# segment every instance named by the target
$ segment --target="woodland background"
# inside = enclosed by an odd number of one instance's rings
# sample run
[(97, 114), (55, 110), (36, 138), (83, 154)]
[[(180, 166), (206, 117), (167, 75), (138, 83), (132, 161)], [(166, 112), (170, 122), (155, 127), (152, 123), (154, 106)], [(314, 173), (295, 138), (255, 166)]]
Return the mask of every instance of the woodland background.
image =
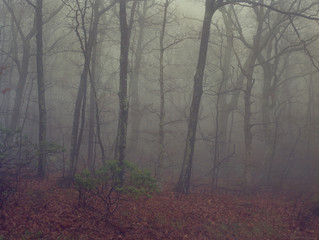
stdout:
[[(190, 188), (205, 185), (215, 190), (220, 187), (250, 192), (257, 187), (266, 186), (277, 188), (315, 188), (318, 184), (319, 163), (318, 158), (319, 125), (318, 64), (319, 45), (318, 2), (309, 0), (261, 1), (256, 6), (254, 1), (160, 1), (156, 0), (116, 1), (89, 0), (59, 1), (4, 0), (0, 2), (1, 44), (0, 54), (1, 76), (0, 84), (1, 164), (3, 172), (11, 171), (20, 172), (34, 170), (41, 178), (57, 171), (70, 180), (77, 173), (86, 168), (93, 173), (108, 161), (113, 160), (133, 162), (140, 167), (149, 169), (162, 185), (168, 182), (177, 184), (176, 190), (186, 193)], [(202, 27), (206, 3), (205, 21), (209, 21), (209, 8), (213, 18), (208, 30)], [(207, 48), (199, 52), (205, 34), (210, 37), (207, 41)], [(203, 95), (195, 97), (197, 90)], [(206, 59), (206, 67), (200, 59)]]

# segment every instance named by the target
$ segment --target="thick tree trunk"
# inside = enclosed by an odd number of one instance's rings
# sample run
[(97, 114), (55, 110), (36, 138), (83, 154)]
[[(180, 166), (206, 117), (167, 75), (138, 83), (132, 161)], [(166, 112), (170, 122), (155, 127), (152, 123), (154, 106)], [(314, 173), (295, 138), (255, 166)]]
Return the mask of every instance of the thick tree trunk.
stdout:
[[(128, 118), (129, 104), (127, 93), (127, 82), (128, 64), (129, 42), (129, 30), (127, 22), (127, 15), (126, 10), (127, 0), (120, 0), (120, 20), (121, 42), (120, 65), (119, 95), (119, 105), (120, 105), (118, 122), (117, 141), (115, 152), (115, 159), (119, 161), (121, 167), (123, 165), (126, 158), (126, 143)], [(124, 172), (121, 172), (120, 178), (123, 180), (123, 176)]]
[(183, 163), (179, 179), (175, 189), (178, 192), (186, 194), (189, 192), (190, 186), (191, 175), (193, 158), (196, 135), (198, 116), (203, 89), (203, 76), (206, 63), (207, 50), (210, 33), (211, 23), (212, 17), (217, 8), (214, 0), (206, 0), (205, 15), (203, 23), (201, 40), (200, 45), (198, 61), (196, 71), (194, 78), (193, 94), (192, 99), (190, 110), (186, 142)]

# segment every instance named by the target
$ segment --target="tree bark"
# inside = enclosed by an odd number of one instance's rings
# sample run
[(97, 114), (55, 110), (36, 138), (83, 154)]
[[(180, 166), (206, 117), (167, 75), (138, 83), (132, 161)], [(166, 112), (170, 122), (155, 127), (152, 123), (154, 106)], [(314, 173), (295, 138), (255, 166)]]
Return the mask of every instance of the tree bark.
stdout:
[[(23, 59), (19, 60), (17, 54), (15, 54), (14, 61), (16, 63), (19, 75), (19, 79), (15, 90), (16, 90), (15, 98), (12, 113), (11, 121), (9, 126), (12, 131), (16, 130), (19, 124), (22, 103), (24, 90), (28, 75), (28, 70), (30, 57), (30, 53), (31, 49), (30, 42), (33, 37), (36, 33), (36, 15), (34, 18), (33, 26), (27, 35), (25, 35), (20, 27), (20, 23), (19, 23), (13, 10), (9, 4), (6, 0), (3, 0), (4, 3), (10, 13), (14, 23), (16, 27), (22, 42), (22, 58)], [(12, 141), (13, 139), (8, 140)]]
[[(219, 165), (221, 160), (227, 157), (229, 148), (228, 144), (231, 140), (227, 141), (228, 126), (229, 118), (232, 111), (237, 108), (238, 101), (234, 102), (236, 106), (230, 106), (227, 101), (228, 95), (224, 93), (228, 90), (228, 84), (231, 79), (231, 62), (233, 42), (233, 34), (230, 11), (225, 9), (226, 8), (221, 8), (221, 12), (223, 17), (226, 34), (226, 43), (225, 47), (221, 45), (221, 48), (226, 48), (223, 52), (221, 64), (222, 75), (218, 93), (217, 96), (216, 109), (215, 126), (215, 133), (214, 150), (213, 163), (212, 186), (212, 190), (216, 189), (218, 185)], [(234, 91), (232, 97), (235, 97), (236, 91)]]
[(164, 5), (164, 12), (161, 32), (160, 33), (160, 49), (159, 70), (159, 75), (160, 97), (160, 104), (159, 125), (159, 153), (155, 168), (155, 176), (160, 183), (162, 180), (162, 172), (164, 157), (164, 141), (165, 133), (164, 129), (165, 119), (165, 99), (164, 78), (164, 50), (165, 52), (164, 43), (165, 34), (167, 19), (167, 11), (170, 3), (169, 0), (166, 0), (165, 4)]
[[(127, 131), (128, 115), (129, 105), (127, 93), (127, 84), (128, 64), (129, 42), (129, 30), (127, 22), (127, 15), (126, 11), (127, 5), (127, 0), (120, 0), (120, 20), (121, 42), (120, 65), (119, 93), (119, 108), (120, 106), (119, 112), (117, 138), (117, 142), (115, 152), (115, 159), (119, 161), (120, 166), (123, 166), (124, 162), (126, 158), (126, 143)], [(120, 175), (121, 180), (123, 180), (123, 176), (124, 172), (122, 171)]]
[[(89, 29), (88, 39), (81, 39), (80, 34), (79, 36), (78, 28), (81, 27), (82, 31), (86, 32), (83, 13), (83, 11), (81, 17), (81, 22), (77, 19), (78, 17), (77, 15), (76, 18), (78, 24), (76, 29), (77, 35), (81, 44), (81, 48), (84, 58), (84, 66), (82, 71), (80, 80), (80, 84), (77, 95), (73, 117), (73, 121), (71, 137), (70, 162), (70, 166), (68, 176), (69, 179), (73, 179), (76, 169), (78, 157), (80, 150), (83, 130), (85, 118), (85, 110), (87, 90), (87, 85), (88, 75), (90, 71), (90, 67), (93, 47), (96, 42), (97, 36), (98, 24), (101, 14), (98, 12), (99, 0), (97, 0), (94, 6), (94, 13), (92, 27), (93, 28)], [(81, 121), (81, 127), (80, 124), (80, 116), (82, 112)], [(84, 11), (88, 11), (85, 8)]]
[(261, 51), (267, 44), (266, 37), (263, 42), (260, 41), (265, 14), (263, 9), (258, 10), (254, 8), (256, 15), (258, 24), (256, 34), (254, 37), (251, 52), (249, 64), (247, 69), (242, 69), (243, 73), (246, 78), (246, 86), (244, 92), (244, 131), (245, 153), (245, 163), (244, 169), (245, 189), (244, 189), (247, 194), (251, 193), (253, 183), (252, 180), (252, 172), (253, 168), (252, 155), (252, 149), (253, 139), (251, 118), (252, 116), (251, 106), (252, 102), (251, 97), (252, 99), (252, 91), (254, 83), (253, 74), (256, 60)]
[[(90, 88), (89, 109), (89, 124), (88, 145), (88, 166), (89, 170), (93, 175), (94, 171), (94, 149), (95, 143), (94, 145), (95, 133), (95, 111), (96, 113), (95, 105), (97, 104), (95, 95), (96, 95), (95, 89), (96, 77), (96, 64), (98, 60), (97, 57), (97, 33), (96, 34), (96, 38), (93, 43), (92, 52), (91, 66), (91, 70), (89, 75), (90, 81)], [(98, 13), (99, 5), (99, 0), (96, 0), (94, 7), (96, 15)], [(97, 26), (96, 33), (97, 31), (98, 33), (98, 28)]]
[(138, 39), (137, 42), (136, 53), (134, 62), (134, 66), (132, 70), (131, 76), (130, 87), (130, 118), (131, 125), (130, 136), (130, 143), (129, 150), (130, 154), (134, 154), (135, 155), (138, 151), (140, 132), (141, 121), (143, 116), (143, 114), (140, 103), (139, 96), (139, 81), (141, 65), (143, 52), (143, 43), (144, 37), (147, 9), (147, 0), (144, 0), (143, 5), (143, 10), (140, 17), (138, 21), (139, 25)]
[(194, 80), (192, 101), (191, 103), (186, 142), (182, 167), (179, 179), (175, 189), (177, 192), (186, 194), (189, 192), (190, 186), (191, 175), (193, 158), (197, 126), (199, 109), (202, 95), (203, 91), (203, 76), (206, 63), (207, 51), (211, 25), (211, 21), (214, 13), (218, 8), (215, 4), (215, 0), (206, 0), (204, 21), (203, 22), (201, 40), (200, 44), (199, 55)]
[(43, 178), (46, 174), (45, 170), (46, 158), (46, 114), (45, 93), (45, 89), (43, 63), (43, 41), (42, 37), (43, 33), (43, 22), (42, 18), (43, 0), (37, 0), (35, 9), (36, 13), (36, 26), (37, 32), (36, 36), (37, 54), (36, 58), (37, 66), (37, 72), (38, 94), (38, 98), (39, 120), (39, 151), (38, 168), (37, 173), (39, 177)]
[(30, 55), (30, 40), (32, 39), (25, 39), (23, 42), (23, 49), (21, 67), (18, 67), (19, 77), (18, 83), (15, 90), (16, 90), (15, 98), (13, 107), (11, 120), (10, 124), (10, 128), (13, 132), (14, 131), (16, 130), (19, 124), (20, 115), (21, 113), (21, 109), (23, 98), (23, 96), (24, 90), (28, 75), (28, 70)]
[[(19, 79), (16, 87), (16, 91), (14, 103), (11, 120), (9, 128), (13, 131), (17, 131), (16, 130), (18, 126), (21, 113), (21, 109), (23, 100), (23, 96), (24, 90), (28, 75), (28, 70), (30, 57), (30, 53), (31, 49), (30, 42), (36, 33), (36, 14), (34, 17), (33, 25), (29, 32), (25, 35), (21, 29), (21, 25), (14, 12), (13, 8), (9, 4), (8, 0), (3, 0), (4, 4), (9, 11), (12, 18), (12, 22), (17, 28), (17, 32), (18, 32), (22, 42), (22, 60), (18, 59), (17, 51), (13, 56), (13, 60), (17, 66), (17, 68), (19, 75)], [(63, 5), (62, 5), (51, 13), (47, 18), (42, 21), (42, 25), (48, 22), (61, 10)], [(13, 42), (16, 43), (16, 39), (14, 39)], [(36, 5), (30, 4), (34, 7)], [(15, 44), (17, 49), (17, 44)]]

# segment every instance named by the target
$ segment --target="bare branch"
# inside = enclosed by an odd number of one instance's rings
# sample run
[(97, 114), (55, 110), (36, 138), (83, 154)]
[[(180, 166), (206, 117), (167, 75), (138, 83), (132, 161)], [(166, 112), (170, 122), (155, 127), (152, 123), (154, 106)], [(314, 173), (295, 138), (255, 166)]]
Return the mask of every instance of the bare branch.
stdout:
[(97, 14), (102, 15), (109, 10), (117, 3), (120, 1), (118, 0), (114, 0), (113, 2), (106, 7), (104, 8), (100, 11), (99, 12), (99, 13)]
[(319, 73), (319, 67), (315, 64), (314, 59), (314, 58), (311, 54), (307, 47), (307, 45), (306, 41), (303, 40), (300, 35), (296, 27), (291, 18), (289, 18), (292, 26), (299, 39), (303, 46), (303, 48), (305, 52), (309, 58), (312, 64), (316, 69)]
[[(287, 11), (281, 10), (273, 6), (265, 4), (259, 1), (259, 2), (252, 1), (248, 0), (224, 0), (226, 1), (221, 0), (217, 2), (219, 3), (218, 4), (217, 8), (219, 8), (229, 4), (239, 4), (244, 3), (248, 4), (252, 6), (259, 6), (264, 7), (276, 12), (286, 15), (290, 17), (296, 16), (297, 17), (301, 17), (310, 20), (315, 20), (319, 21), (319, 17), (316, 17), (308, 15), (303, 14), (299, 12)], [(317, 6), (319, 5), (319, 3), (312, 3), (306, 8), (309, 9), (312, 7)]]
[(34, 4), (29, 0), (27, 0), (25, 1), (35, 9), (38, 8), (34, 5), (36, 4)]

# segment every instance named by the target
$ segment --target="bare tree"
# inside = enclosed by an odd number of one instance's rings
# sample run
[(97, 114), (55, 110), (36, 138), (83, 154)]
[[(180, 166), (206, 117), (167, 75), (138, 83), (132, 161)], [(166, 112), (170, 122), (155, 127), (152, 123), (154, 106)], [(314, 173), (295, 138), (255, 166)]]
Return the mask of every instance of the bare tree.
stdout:
[(89, 25), (89, 29), (86, 28), (87, 24), (86, 22), (88, 11), (88, 5), (90, 2), (86, 0), (82, 3), (78, 0), (76, 0), (75, 6), (71, 5), (67, 2), (65, 2), (71, 9), (75, 9), (74, 13), (76, 13), (74, 17), (76, 24), (75, 30), (81, 46), (81, 50), (84, 57), (84, 64), (80, 80), (80, 84), (79, 86), (75, 104), (71, 137), (70, 164), (68, 178), (72, 180), (75, 173), (80, 150), (85, 119), (85, 113), (88, 75), (90, 71), (90, 67), (92, 59), (92, 53), (93, 47), (96, 42), (98, 31), (98, 25), (100, 17), (106, 12), (114, 6), (117, 1), (115, 0), (105, 7), (100, 10), (100, 0), (95, 0), (93, 7), (93, 12), (90, 21)]
[[(122, 167), (126, 158), (127, 127), (128, 123), (129, 100), (127, 94), (127, 87), (128, 65), (128, 60), (130, 41), (130, 35), (132, 27), (134, 16), (135, 11), (137, 3), (137, 0), (134, 1), (132, 6), (130, 19), (128, 25), (127, 16), (127, 0), (120, 0), (119, 4), (120, 4), (119, 14), (120, 20), (121, 42), (120, 65), (119, 94), (119, 109), (118, 128), (117, 133), (115, 153), (114, 152), (115, 159), (119, 161), (121, 167)], [(121, 174), (121, 179), (123, 176), (123, 171)]]
[(39, 119), (39, 152), (38, 169), (38, 173), (37, 171), (38, 176), (42, 178), (46, 175), (45, 171), (46, 155), (46, 115), (45, 92), (45, 84), (43, 68), (43, 20), (42, 18), (43, 0), (37, 0), (35, 8), (36, 14), (36, 26), (37, 32), (36, 34), (37, 52), (36, 60), (37, 64), (37, 73), (38, 93), (38, 97)]
[[(179, 180), (176, 186), (176, 191), (182, 193), (188, 193), (189, 191), (192, 168), (194, 149), (195, 143), (199, 109), (203, 90), (203, 76), (206, 63), (207, 49), (210, 33), (211, 20), (215, 12), (220, 8), (228, 4), (245, 3), (249, 5), (265, 7), (271, 10), (290, 16), (300, 16), (309, 19), (317, 19), (311, 16), (307, 16), (297, 12), (292, 12), (280, 10), (273, 6), (268, 5), (261, 2), (238, 0), (219, 1), (213, 0), (206, 0), (204, 20), (201, 35), (201, 40), (199, 54), (194, 81), (193, 95), (190, 110), (187, 134), (186, 143), (183, 162)], [(251, 126), (250, 119), (251, 113), (249, 108), (251, 95), (248, 93), (252, 90), (253, 82), (252, 75), (248, 71), (246, 78), (247, 78), (245, 103), (246, 109), (245, 116), (245, 131), (246, 159), (246, 165), (250, 166), (251, 162), (250, 158), (251, 154), (251, 144), (252, 138), (250, 130), (251, 130)], [(248, 187), (248, 189), (251, 176), (251, 172), (248, 167), (245, 174)], [(316, 5), (319, 3), (312, 3), (308, 7)]]
[[(37, 23), (36, 14), (34, 17), (33, 26), (29, 30), (27, 34), (23, 31), (21, 22), (17, 17), (13, 7), (7, 0), (3, 0), (6, 7), (10, 13), (11, 17), (21, 39), (22, 43), (22, 56), (20, 60), (17, 50), (18, 50), (18, 46), (17, 39), (12, 40), (14, 45), (15, 45), (14, 49), (14, 53), (10, 55), (15, 63), (16, 64), (19, 75), (18, 83), (17, 83), (14, 103), (10, 125), (10, 130), (16, 130), (18, 126), (19, 122), (20, 115), (23, 97), (24, 90), (28, 76), (29, 61), (31, 54), (31, 41), (35, 34), (36, 34), (37, 30), (36, 21)], [(50, 21), (62, 8), (62, 5), (56, 9), (45, 19), (42, 22), (43, 25)]]
[(164, 46), (164, 42), (167, 20), (168, 8), (171, 2), (171, 0), (166, 0), (164, 4), (164, 8), (162, 26), (160, 34), (160, 48), (159, 69), (159, 75), (160, 97), (160, 103), (159, 124), (159, 153), (155, 169), (155, 175), (160, 182), (162, 179), (162, 172), (164, 157), (164, 141), (165, 133), (164, 129), (165, 121), (165, 99), (164, 78), (164, 53), (166, 48)]
[(144, 43), (145, 33), (145, 29), (147, 25), (147, 13), (150, 7), (149, 1), (145, 0), (138, 4), (138, 17), (137, 21), (138, 27), (137, 41), (135, 49), (133, 51), (134, 61), (133, 61), (130, 73), (129, 72), (130, 78), (129, 90), (130, 92), (130, 123), (131, 121), (129, 150), (130, 154), (135, 154), (138, 152), (140, 136), (140, 131), (141, 123), (143, 115), (143, 110), (141, 106), (139, 93), (140, 80), (143, 55), (144, 50), (147, 43)]

